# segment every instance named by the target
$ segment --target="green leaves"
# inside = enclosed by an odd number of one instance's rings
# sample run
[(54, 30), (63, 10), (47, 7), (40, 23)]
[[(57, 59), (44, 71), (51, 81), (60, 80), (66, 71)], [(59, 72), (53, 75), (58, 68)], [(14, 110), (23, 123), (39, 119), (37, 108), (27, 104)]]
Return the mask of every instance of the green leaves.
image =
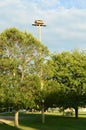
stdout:
[[(40, 88), (40, 79), (39, 75), (41, 63), (45, 63), (46, 59), (47, 56), (48, 58), (48, 53), (49, 53), (48, 49), (35, 38), (30, 34), (26, 32), (22, 32), (15, 28), (11, 28), (7, 29), (3, 32), (0, 35), (0, 87), (3, 88), (4, 96), (4, 101), (3, 103), (6, 107), (6, 105), (10, 106), (11, 105), (15, 107), (16, 109), (20, 109), (21, 107), (25, 108), (30, 107), (34, 107), (36, 98), (39, 98), (36, 96), (38, 92), (39, 94)], [(42, 60), (42, 62), (39, 62), (40, 56)], [(5, 103), (8, 102), (8, 104)]]
[[(52, 98), (52, 107), (54, 103), (55, 106), (66, 107), (71, 107), (76, 108), (76, 104), (77, 106), (77, 107), (82, 105), (82, 104), (86, 105), (86, 101), (84, 100), (82, 100), (83, 94), (86, 93), (86, 54), (82, 52), (80, 52), (76, 50), (72, 51), (74, 52), (68, 52), (56, 53), (52, 55), (51, 60), (53, 70), (53, 74), (51, 78), (50, 77), (51, 85), (49, 85), (48, 83), (48, 92), (49, 96), (46, 97), (46, 101), (49, 102)], [(50, 87), (51, 89), (51, 91), (50, 92)], [(53, 86), (51, 87), (49, 86)]]

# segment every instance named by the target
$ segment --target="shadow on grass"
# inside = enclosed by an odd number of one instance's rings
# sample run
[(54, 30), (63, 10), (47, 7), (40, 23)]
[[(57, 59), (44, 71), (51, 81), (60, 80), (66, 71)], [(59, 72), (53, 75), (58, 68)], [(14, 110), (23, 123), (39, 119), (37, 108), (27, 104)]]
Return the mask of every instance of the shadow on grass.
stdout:
[(19, 129), (18, 129), (12, 126), (5, 123), (1, 121), (0, 122), (0, 130), (21, 130)]
[(82, 118), (76, 119), (73, 117), (63, 117), (55, 115), (46, 115), (45, 117), (46, 121), (43, 125), (41, 122), (41, 114), (31, 114), (27, 116), (29, 117), (25, 119), (21, 119), (20, 121), (20, 125), (22, 126), (26, 126), (28, 129), (29, 130), (30, 130), (31, 127), (31, 130), (85, 130), (86, 128), (86, 118)]

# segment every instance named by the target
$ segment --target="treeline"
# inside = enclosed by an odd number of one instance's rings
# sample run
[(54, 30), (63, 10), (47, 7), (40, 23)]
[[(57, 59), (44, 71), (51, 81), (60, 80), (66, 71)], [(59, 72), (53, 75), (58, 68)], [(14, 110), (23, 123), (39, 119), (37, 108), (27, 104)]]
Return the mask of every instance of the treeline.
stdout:
[(76, 117), (78, 117), (78, 107), (85, 107), (86, 103), (86, 54), (83, 50), (82, 52), (75, 50), (71, 52), (67, 52), (55, 53), (51, 54), (46, 46), (45, 46), (41, 43), (29, 33), (20, 31), (18, 29), (14, 28), (10, 28), (3, 31), (0, 35), (0, 108), (2, 108), (13, 107), (15, 111), (16, 109), (16, 113), (18, 116), (18, 110), (21, 109), (32, 109), (32, 108), (41, 110), (42, 104), (43, 99), (44, 101), (45, 109), (47, 109), (50, 107), (57, 107), (65, 109), (66, 108), (74, 108)]

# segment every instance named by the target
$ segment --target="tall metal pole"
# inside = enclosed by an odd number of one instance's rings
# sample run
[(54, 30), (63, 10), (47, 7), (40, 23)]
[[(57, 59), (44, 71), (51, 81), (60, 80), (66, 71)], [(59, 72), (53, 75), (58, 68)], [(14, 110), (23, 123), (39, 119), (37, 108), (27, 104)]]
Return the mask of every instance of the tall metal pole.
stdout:
[(38, 38), (40, 42), (41, 40), (41, 28), (39, 24), (38, 29)]
[(31, 25), (36, 26), (38, 26), (38, 38), (40, 42), (41, 40), (41, 27), (45, 27), (46, 26), (43, 21), (44, 20), (35, 20), (33, 24)]
[[(44, 20), (35, 20), (35, 22), (31, 25), (36, 26), (38, 26), (38, 38), (40, 42), (41, 40), (41, 28), (42, 26), (46, 26), (43, 21)], [(44, 108), (44, 99), (42, 99), (42, 122), (44, 125), (45, 121)], [(42, 66), (41, 69), (41, 76), (40, 74), (41, 78), (41, 91), (43, 89), (43, 85), (42, 74)]]

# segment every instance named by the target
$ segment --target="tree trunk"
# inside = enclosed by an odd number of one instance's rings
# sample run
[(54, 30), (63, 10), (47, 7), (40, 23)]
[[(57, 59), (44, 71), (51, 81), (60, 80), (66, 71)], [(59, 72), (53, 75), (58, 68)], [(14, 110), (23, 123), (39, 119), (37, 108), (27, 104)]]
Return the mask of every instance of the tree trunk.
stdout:
[(15, 112), (14, 125), (17, 129), (19, 125), (18, 120), (18, 111)]
[(45, 123), (45, 119), (44, 108), (44, 100), (42, 100), (42, 123), (44, 124)]
[(45, 119), (44, 108), (42, 108), (42, 123), (44, 124), (45, 123)]
[(75, 118), (78, 118), (78, 107), (76, 107), (75, 110)]

